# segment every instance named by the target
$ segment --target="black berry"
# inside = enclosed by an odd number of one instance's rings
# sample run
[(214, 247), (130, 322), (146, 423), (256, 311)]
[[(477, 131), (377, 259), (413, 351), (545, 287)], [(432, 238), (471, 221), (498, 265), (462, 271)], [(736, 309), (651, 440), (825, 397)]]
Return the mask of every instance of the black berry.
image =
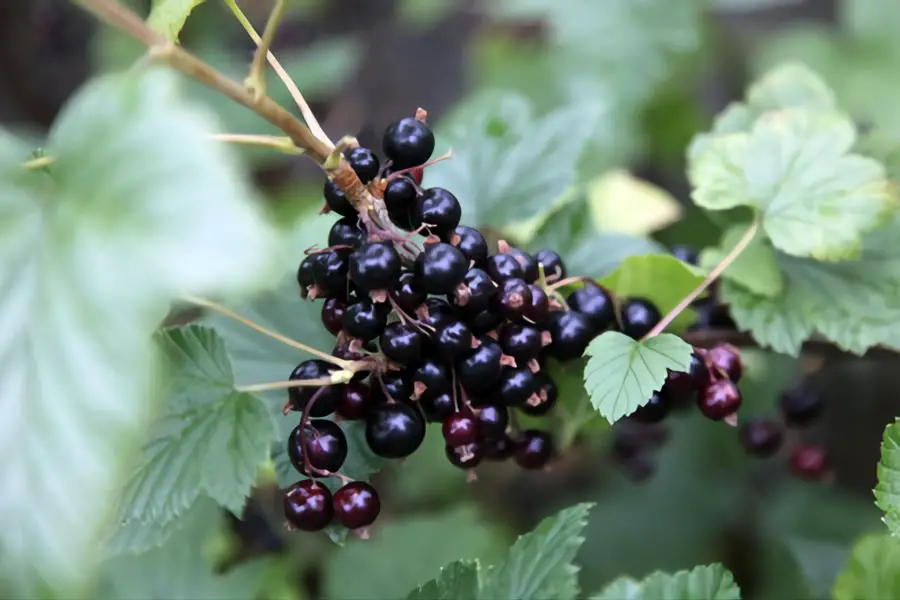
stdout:
[(708, 381), (708, 372), (705, 363), (698, 353), (694, 352), (691, 357), (691, 361), (687, 371), (670, 371), (667, 376), (665, 387), (666, 393), (673, 397), (687, 395), (698, 390), (706, 385)]
[(415, 203), (417, 196), (416, 186), (410, 178), (405, 175), (400, 175), (389, 180), (385, 188), (383, 199), (389, 212), (394, 213), (408, 212), (411, 211)]
[(420, 395), (424, 393), (437, 394), (449, 390), (451, 386), (451, 379), (449, 371), (446, 366), (440, 362), (432, 359), (425, 359), (414, 372), (413, 378), (415, 389)]
[(521, 316), (528, 322), (539, 325), (545, 323), (549, 316), (550, 310), (549, 298), (544, 290), (539, 285), (533, 284), (529, 284), (531, 299), (529, 303), (522, 309)]
[(449, 238), (450, 243), (459, 249), (469, 261), (477, 266), (481, 266), (487, 261), (488, 255), (488, 248), (487, 243), (482, 234), (475, 229), (464, 226), (457, 226)]
[(367, 483), (358, 481), (348, 483), (336, 491), (333, 498), (333, 506), (334, 518), (345, 527), (349, 529), (356, 529), (368, 526), (376, 520), (380, 512), (381, 506), (378, 494), (374, 487)]
[(539, 390), (539, 382), (531, 371), (526, 368), (519, 368), (505, 367), (501, 374), (498, 392), (500, 401), (507, 406), (516, 407), (522, 406), (527, 402), (533, 394), (537, 394)]
[(368, 341), (377, 338), (385, 327), (388, 311), (382, 305), (378, 304), (367, 298), (363, 298), (347, 308), (342, 318), (342, 328), (350, 337)]
[(508, 322), (499, 329), (499, 341), (504, 353), (516, 359), (517, 363), (523, 365), (529, 361), (537, 358), (542, 348), (542, 335), (540, 331), (533, 327)]
[(757, 416), (742, 423), (739, 430), (739, 439), (748, 454), (760, 457), (766, 457), (771, 456), (779, 450), (783, 439), (782, 429), (779, 423), (771, 419)]
[(473, 416), (461, 413), (455, 413), (446, 419), (442, 425), (442, 434), (447, 444), (451, 446), (461, 446), (476, 443), (480, 436), (478, 420)]
[(390, 400), (407, 403), (410, 402), (413, 391), (413, 373), (410, 371), (387, 371), (379, 375), (380, 384), (372, 390), (384, 396), (383, 400)]
[(352, 382), (343, 386), (342, 395), (338, 402), (337, 412), (343, 419), (350, 420), (359, 420), (365, 417), (374, 402), (371, 388), (367, 385), (356, 382)]
[(360, 288), (367, 291), (389, 289), (393, 287), (401, 272), (401, 263), (400, 258), (392, 243), (388, 242), (374, 242), (363, 244), (350, 255), (349, 272), (352, 281)]
[[(316, 476), (316, 472), (309, 473), (304, 468), (304, 454), (307, 454), (310, 465), (314, 470), (323, 471), (331, 473), (339, 471), (347, 456), (348, 450), (347, 439), (340, 426), (332, 421), (323, 419), (315, 419), (310, 421), (305, 429), (305, 435), (301, 435), (302, 429), (300, 424), (292, 430), (288, 440), (288, 454), (293, 467), (306, 476)], [(301, 441), (305, 440), (305, 449)]]
[(418, 198), (412, 212), (412, 220), (415, 227), (426, 225), (429, 231), (443, 238), (448, 236), (459, 224), (462, 212), (459, 202), (455, 196), (444, 188), (431, 188), (425, 190)]
[(499, 253), (488, 257), (485, 269), (495, 282), (500, 283), (510, 278), (523, 279), (525, 275), (524, 270), (518, 261), (512, 255), (504, 253)]
[(284, 506), (285, 518), (292, 526), (304, 531), (318, 531), (323, 529), (332, 521), (334, 514), (331, 491), (326, 487), (312, 478), (297, 483), (287, 490), (284, 497)]
[(489, 391), (499, 381), (502, 370), (502, 349), (494, 340), (488, 337), (482, 337), (478, 348), (457, 364), (457, 378), (468, 393), (476, 395)]
[(386, 357), (402, 365), (410, 365), (419, 361), (422, 355), (424, 344), (424, 335), (412, 325), (401, 321), (397, 321), (386, 326), (379, 339), (381, 350)]
[(420, 165), (428, 161), (434, 151), (435, 141), (433, 132), (423, 123), (410, 116), (399, 120), (388, 126), (383, 137), (383, 150), (386, 157), (391, 160), (393, 169), (403, 169)]
[(467, 271), (462, 283), (464, 287), (458, 288), (452, 297), (452, 301), (459, 306), (468, 314), (473, 314), (485, 310), (489, 307), (497, 288), (494, 282), (486, 272), (478, 268), (472, 268)]
[(566, 270), (563, 261), (558, 253), (550, 249), (545, 248), (540, 250), (536, 253), (535, 258), (539, 263), (543, 265), (545, 277), (551, 283), (555, 281), (563, 279), (566, 275)]
[(698, 394), (698, 405), (702, 413), (707, 417), (713, 420), (721, 420), (736, 413), (741, 406), (742, 398), (740, 391), (732, 381), (726, 379), (711, 382)]
[(496, 310), (505, 316), (510, 319), (517, 319), (522, 316), (527, 311), (531, 304), (531, 290), (528, 284), (524, 280), (516, 278), (510, 278), (503, 281), (495, 293), (494, 298), (494, 302), (496, 306)]
[(328, 235), (328, 246), (342, 246), (357, 247), (365, 241), (365, 234), (362, 229), (358, 226), (358, 218), (354, 216), (340, 219), (333, 224)]
[(479, 426), (479, 430), (486, 439), (491, 440), (495, 440), (504, 436), (509, 422), (509, 412), (507, 408), (500, 404), (486, 404), (481, 406), (475, 411)]
[(416, 409), (406, 404), (398, 403), (378, 405), (372, 409), (366, 420), (365, 436), (368, 446), (375, 455), (385, 458), (402, 458), (410, 455), (418, 449), (424, 439), (426, 429), (424, 420)]
[(601, 287), (591, 282), (586, 282), (583, 287), (572, 292), (567, 299), (567, 303), (571, 309), (585, 316), (598, 332), (615, 326), (616, 319), (614, 302), (610, 295)]
[(472, 333), (468, 327), (461, 321), (451, 321), (437, 328), (432, 337), (432, 346), (438, 357), (446, 364), (452, 365), (458, 358), (467, 353), (472, 349), (473, 337)]
[(646, 423), (656, 423), (662, 421), (668, 413), (669, 409), (669, 404), (666, 397), (659, 392), (654, 392), (646, 404), (638, 408), (635, 412), (630, 415), (630, 418), (637, 422)]
[(545, 467), (553, 457), (554, 453), (554, 444), (552, 436), (549, 433), (537, 430), (528, 430), (523, 432), (521, 438), (517, 440), (514, 457), (517, 464), (521, 467), (529, 470), (540, 469)]
[(581, 357), (594, 335), (594, 329), (587, 317), (580, 313), (573, 311), (555, 311), (550, 313), (547, 324), (547, 328), (550, 333), (552, 341), (548, 349), (551, 355), (561, 361), (566, 361)]
[(786, 425), (790, 427), (800, 427), (805, 426), (816, 420), (823, 410), (824, 406), (824, 399), (821, 393), (807, 385), (800, 385), (782, 394), (780, 400), (780, 408)]
[(474, 334), (480, 336), (488, 333), (497, 329), (503, 322), (502, 316), (492, 310), (483, 310), (469, 320), (469, 325)]
[(313, 263), (313, 273), (316, 286), (326, 297), (342, 297), (346, 296), (348, 282), (349, 260), (349, 250), (331, 250), (319, 254), (319, 259)]
[(477, 466), (484, 457), (485, 453), (484, 445), (478, 442), (462, 446), (445, 446), (445, 454), (448, 460), (453, 466), (463, 469), (471, 469)]
[(350, 165), (356, 173), (363, 184), (368, 183), (374, 179), (378, 175), (380, 167), (380, 163), (378, 158), (373, 151), (367, 148), (358, 147), (345, 152), (345, 156)]
[(449, 391), (438, 394), (426, 394), (419, 400), (419, 404), (426, 418), (430, 422), (442, 422), (455, 413), (455, 404), (451, 393)]
[(698, 263), (698, 256), (696, 251), (691, 247), (683, 245), (676, 245), (671, 248), (671, 254), (676, 258), (690, 265), (696, 266)]
[(430, 246), (416, 259), (416, 273), (421, 279), (425, 291), (430, 294), (445, 295), (453, 293), (465, 277), (468, 267), (466, 259), (460, 250), (446, 243), (437, 243)]
[(637, 297), (633, 297), (625, 300), (621, 307), (621, 311), (622, 331), (627, 335), (635, 339), (641, 339), (654, 328), (661, 320), (661, 315), (659, 310), (653, 303), (646, 299)]
[(357, 211), (350, 203), (344, 192), (337, 185), (334, 181), (329, 179), (325, 181), (324, 190), (324, 195), (326, 203), (331, 210), (340, 215), (347, 217), (353, 217), (358, 215)]
[(738, 382), (741, 377), (743, 369), (743, 365), (739, 349), (730, 344), (720, 344), (709, 350), (707, 356), (712, 368), (720, 372), (734, 382)]
[[(342, 391), (339, 386), (332, 386), (318, 387), (293, 387), (288, 390), (290, 404), (294, 411), (303, 411), (315, 394), (316, 400), (309, 414), (313, 417), (324, 417), (334, 413)], [(318, 379), (329, 377), (338, 367), (325, 361), (317, 359), (309, 359), (299, 364), (292, 372), (289, 377), (290, 381)]]
[(401, 310), (407, 313), (413, 313), (425, 300), (427, 295), (419, 279), (413, 273), (404, 273), (400, 278), (391, 295)]
[(493, 440), (488, 441), (485, 446), (485, 458), (494, 461), (504, 461), (513, 457), (515, 453), (516, 447), (515, 441), (507, 435), (503, 436)]
[(518, 262), (523, 272), (523, 279), (530, 284), (538, 279), (538, 264), (534, 257), (520, 249), (516, 248), (510, 248), (506, 254), (510, 255)]
[(346, 303), (339, 299), (333, 298), (329, 298), (323, 303), (321, 311), (321, 320), (327, 331), (336, 336), (342, 329), (342, 319), (347, 307)]
[(538, 383), (538, 389), (537, 396), (532, 397), (533, 402), (528, 402), (520, 407), (523, 412), (531, 416), (542, 416), (548, 413), (556, 404), (558, 397), (558, 390), (553, 380), (543, 372), (539, 372), (536, 376)]
[(311, 254), (303, 259), (298, 267), (297, 278), (298, 283), (304, 290), (314, 285), (315, 285), (314, 270), (314, 264), (319, 260), (320, 254)]

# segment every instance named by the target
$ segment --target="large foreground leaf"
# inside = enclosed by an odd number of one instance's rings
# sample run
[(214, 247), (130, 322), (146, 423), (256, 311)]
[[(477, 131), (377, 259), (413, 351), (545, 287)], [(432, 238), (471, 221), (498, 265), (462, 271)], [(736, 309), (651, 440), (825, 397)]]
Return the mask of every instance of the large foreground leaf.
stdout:
[(600, 592), (591, 597), (591, 600), (663, 600), (667, 599), (690, 600), (740, 600), (740, 591), (734, 581), (732, 574), (720, 564), (714, 564), (681, 571), (672, 574), (657, 572), (640, 581), (627, 577), (615, 580)]
[(893, 536), (900, 536), (900, 422), (896, 421), (885, 428), (881, 448), (881, 456), (877, 469), (878, 483), (874, 490), (877, 505), (885, 513), (883, 519)]
[(894, 598), (900, 596), (900, 540), (887, 534), (865, 536), (855, 544), (846, 566), (835, 582), (832, 596), (836, 600), (854, 600), (874, 598)]

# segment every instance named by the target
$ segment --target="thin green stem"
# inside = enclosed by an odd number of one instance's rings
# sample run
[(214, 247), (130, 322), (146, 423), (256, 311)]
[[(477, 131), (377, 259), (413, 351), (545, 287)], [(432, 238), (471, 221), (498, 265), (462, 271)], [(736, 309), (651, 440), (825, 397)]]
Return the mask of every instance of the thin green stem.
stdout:
[(56, 157), (48, 155), (30, 159), (23, 164), (23, 167), (28, 170), (37, 170), (45, 168), (56, 162)]
[(288, 380), (262, 383), (243, 386), (236, 386), (235, 389), (240, 392), (258, 392), (285, 389), (300, 387), (324, 387), (347, 382), (353, 377), (353, 372), (340, 370), (328, 377), (300, 380)]
[(277, 28), (282, 18), (284, 10), (284, 0), (275, 0), (274, 4), (262, 36), (261, 41), (257, 43), (257, 48), (245, 84), (252, 93), (257, 101), (261, 100), (266, 94), (265, 68), (267, 56), (274, 39)]
[(209, 137), (215, 141), (238, 144), (258, 146), (270, 148), (289, 154), (297, 155), (304, 153), (303, 149), (297, 147), (289, 137), (283, 136), (257, 135), (251, 134), (215, 134)]

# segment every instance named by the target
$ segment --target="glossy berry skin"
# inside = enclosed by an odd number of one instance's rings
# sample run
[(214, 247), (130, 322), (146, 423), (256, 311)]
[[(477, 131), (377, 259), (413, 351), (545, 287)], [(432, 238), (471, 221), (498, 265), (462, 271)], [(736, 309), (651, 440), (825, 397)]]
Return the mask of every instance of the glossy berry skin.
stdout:
[(571, 309), (585, 316), (590, 322), (597, 332), (616, 326), (615, 306), (612, 297), (601, 287), (591, 282), (586, 282), (584, 287), (572, 292), (567, 299), (567, 303)]
[(352, 382), (343, 386), (342, 393), (337, 406), (337, 414), (347, 420), (359, 420), (365, 418), (374, 401), (371, 388), (367, 385), (357, 382)]
[(552, 342), (548, 349), (550, 355), (561, 361), (566, 361), (581, 357), (593, 337), (595, 331), (587, 317), (575, 311), (555, 311), (550, 313), (547, 324), (547, 328), (551, 335)]
[(450, 192), (443, 188), (428, 188), (418, 198), (412, 212), (412, 223), (416, 227), (426, 224), (429, 231), (443, 238), (448, 237), (459, 224), (462, 213), (458, 199)]
[(374, 152), (368, 148), (358, 147), (345, 152), (345, 156), (350, 165), (356, 173), (362, 183), (366, 184), (373, 180), (378, 175), (380, 167), (380, 161)]
[(747, 453), (757, 457), (768, 457), (777, 453), (781, 446), (783, 439), (782, 429), (779, 423), (774, 420), (763, 417), (757, 417), (745, 421), (739, 425), (739, 440)]
[(411, 179), (404, 174), (395, 177), (389, 180), (385, 188), (383, 199), (388, 210), (390, 213), (405, 211), (411, 211), (416, 202), (417, 192), (415, 185)]
[(384, 329), (386, 325), (388, 311), (380, 305), (375, 303), (368, 298), (364, 298), (348, 306), (342, 318), (343, 331), (352, 338), (368, 341), (377, 338)]
[(345, 297), (347, 292), (349, 263), (349, 250), (333, 250), (319, 253), (319, 258), (313, 265), (313, 274), (316, 286), (321, 290), (326, 297)]
[(333, 298), (329, 298), (322, 304), (321, 315), (321, 320), (327, 331), (333, 335), (338, 335), (342, 329), (342, 319), (347, 307), (346, 303), (341, 300)]
[(521, 439), (517, 440), (514, 457), (517, 464), (522, 468), (528, 470), (542, 469), (548, 464), (553, 457), (554, 453), (554, 442), (552, 437), (549, 433), (537, 430), (527, 430), (522, 433)]
[(658, 308), (648, 300), (640, 297), (632, 297), (627, 299), (622, 303), (621, 310), (622, 332), (634, 339), (640, 339), (650, 332), (656, 324), (658, 324), (662, 317)]
[(428, 294), (445, 295), (452, 294), (463, 280), (468, 269), (467, 261), (461, 251), (447, 243), (438, 243), (427, 247), (423, 253), (416, 259), (416, 274), (421, 280), (424, 289)]
[(442, 433), (445, 440), (448, 445), (456, 447), (476, 443), (480, 437), (479, 424), (477, 420), (474, 416), (461, 413), (455, 413), (445, 420), (442, 425)]
[(386, 290), (393, 287), (401, 272), (401, 263), (400, 258), (392, 243), (388, 242), (370, 242), (362, 245), (350, 255), (349, 266), (349, 274), (351, 279), (360, 289), (368, 291), (377, 290)]
[(515, 358), (518, 364), (523, 365), (530, 360), (537, 358), (542, 348), (542, 334), (537, 328), (512, 323), (508, 323), (499, 328), (499, 341), (504, 353)]
[(308, 288), (313, 285), (315, 285), (314, 272), (314, 265), (319, 259), (320, 254), (312, 254), (305, 257), (301, 262), (298, 268), (297, 275), (298, 284), (304, 289)]
[(525, 274), (524, 270), (518, 261), (512, 255), (504, 253), (498, 253), (487, 258), (485, 269), (492, 279), (499, 284), (508, 279), (514, 278), (520, 280), (524, 279)]
[(462, 321), (456, 320), (447, 323), (437, 328), (432, 337), (431, 344), (438, 358), (446, 364), (453, 365), (457, 359), (472, 350), (473, 336), (469, 328)]
[(302, 531), (320, 531), (330, 524), (334, 516), (334, 509), (332, 503), (332, 495), (329, 489), (314, 479), (309, 479), (296, 483), (287, 490), (284, 497), (284, 511), (286, 520), (293, 526)]
[(355, 214), (354, 216), (342, 218), (334, 223), (331, 228), (328, 235), (328, 246), (347, 246), (355, 248), (361, 245), (365, 240), (365, 234), (362, 229), (358, 226), (358, 218)]
[[(331, 386), (321, 387), (294, 387), (288, 389), (289, 399), (292, 409), (299, 412), (304, 410), (314, 394), (320, 390), (309, 415), (313, 417), (324, 417), (333, 413), (340, 398), (341, 391), (340, 386)], [(292, 372), (289, 377), (289, 381), (316, 379), (327, 377), (338, 368), (327, 361), (316, 359), (309, 359), (299, 364)]]
[(742, 401), (741, 393), (735, 384), (728, 379), (710, 382), (698, 395), (698, 407), (705, 416), (713, 420), (721, 420), (737, 412), (741, 405)]
[(495, 440), (504, 436), (509, 422), (509, 410), (504, 406), (500, 404), (484, 404), (477, 409), (476, 414), (479, 430), (485, 439), (490, 440)]
[(531, 371), (526, 368), (520, 368), (504, 367), (500, 380), (498, 391), (498, 396), (501, 402), (507, 406), (514, 407), (519, 407), (523, 405), (528, 401), (532, 394), (539, 392), (539, 382)]
[(334, 181), (327, 179), (325, 183), (323, 192), (327, 206), (336, 213), (345, 217), (358, 217), (357, 211), (350, 203), (344, 192), (340, 189)]
[(539, 285), (533, 284), (529, 284), (531, 299), (529, 303), (522, 309), (521, 316), (526, 323), (539, 325), (545, 323), (549, 316), (550, 310), (549, 299), (545, 291)]
[(780, 407), (785, 423), (789, 427), (802, 427), (810, 424), (817, 419), (824, 409), (824, 398), (820, 392), (805, 385), (800, 385), (782, 394), (780, 400)]
[[(486, 272), (478, 268), (471, 268), (467, 272), (462, 282), (466, 289), (463, 296), (458, 289), (450, 299), (455, 304), (459, 306), (467, 314), (474, 314), (487, 309), (490, 305), (496, 291), (497, 286)], [(464, 299), (466, 304), (460, 304)]]
[(381, 509), (380, 499), (374, 487), (365, 482), (355, 481), (346, 484), (335, 492), (333, 498), (333, 504), (334, 518), (342, 525), (351, 530), (365, 527), (373, 523), (377, 518)]
[(728, 344), (720, 344), (709, 350), (707, 356), (712, 368), (719, 371), (736, 383), (740, 380), (743, 369), (743, 365), (739, 350), (735, 346)]
[(509, 319), (514, 320), (519, 319), (531, 304), (531, 291), (528, 284), (524, 280), (516, 278), (509, 278), (502, 282), (495, 293), (494, 298), (494, 307), (496, 311)]
[(399, 207), (388, 211), (390, 220), (398, 227), (405, 230), (410, 231), (414, 230), (415, 228), (412, 217), (412, 213), (413, 207)]
[(555, 405), (558, 398), (558, 390), (553, 380), (542, 371), (535, 375), (538, 382), (538, 396), (540, 403), (535, 405), (527, 403), (519, 407), (525, 414), (536, 417), (546, 415)]
[(566, 274), (566, 270), (562, 259), (558, 253), (551, 249), (545, 248), (538, 251), (535, 256), (536, 261), (543, 264), (545, 276), (550, 283), (565, 278)]
[(469, 319), (469, 325), (474, 335), (481, 336), (497, 329), (503, 322), (503, 317), (499, 314), (490, 309), (482, 311), (473, 317)]
[(696, 391), (707, 384), (709, 378), (705, 363), (698, 353), (694, 352), (691, 357), (691, 361), (688, 370), (684, 372), (678, 371), (670, 371), (667, 376), (665, 387), (667, 393), (672, 396), (683, 396)]
[(454, 466), (461, 469), (471, 469), (476, 467), (484, 457), (485, 451), (483, 444), (476, 442), (468, 445), (455, 447), (450, 445), (445, 445), (445, 455), (450, 463)]
[(698, 266), (698, 253), (692, 248), (685, 245), (676, 245), (671, 248), (671, 254), (676, 258), (690, 265), (694, 266)]
[(296, 470), (307, 476), (315, 476), (316, 472), (308, 473), (304, 468), (303, 461), (304, 447), (301, 443), (301, 437), (305, 437), (305, 446), (310, 464), (312, 468), (320, 471), (333, 472), (340, 470), (346, 458), (348, 450), (347, 439), (340, 426), (332, 421), (323, 419), (313, 419), (307, 424), (305, 436), (301, 436), (301, 426), (299, 425), (293, 429), (289, 437), (287, 446), (289, 459)]
[(410, 455), (418, 449), (424, 439), (426, 429), (424, 420), (417, 409), (406, 404), (398, 403), (391, 403), (374, 407), (366, 419), (365, 437), (369, 447), (374, 454), (381, 457), (393, 459), (402, 458)]
[(425, 302), (427, 295), (419, 279), (413, 273), (404, 273), (400, 277), (391, 295), (394, 300), (403, 311), (409, 314), (413, 313), (421, 304)]
[(424, 386), (426, 393), (435, 394), (450, 390), (451, 384), (451, 377), (449, 371), (446, 366), (440, 362), (433, 359), (427, 359), (422, 361), (414, 373), (413, 378), (414, 383)]
[(534, 257), (520, 249), (511, 247), (507, 253), (515, 259), (519, 264), (523, 272), (523, 279), (528, 283), (535, 282), (538, 278), (538, 264)]
[(424, 124), (411, 117), (405, 117), (388, 126), (383, 136), (383, 153), (390, 160), (392, 169), (399, 170), (420, 165), (428, 161), (434, 151), (435, 139), (433, 132)]
[(399, 402), (410, 403), (413, 390), (413, 373), (410, 371), (387, 371), (380, 374), (380, 384), (376, 384), (372, 391), (378, 396), (381, 396), (381, 401), (392, 400)]
[(461, 251), (469, 262), (477, 266), (481, 266), (487, 261), (488, 255), (488, 248), (487, 243), (482, 234), (475, 229), (465, 226), (458, 226), (454, 230), (449, 239), (450, 243)]
[(790, 459), (790, 466), (793, 473), (802, 479), (809, 481), (817, 481), (823, 479), (830, 471), (829, 457), (825, 448), (819, 445), (809, 445), (799, 445), (791, 452)]
[(457, 318), (450, 304), (438, 297), (429, 297), (424, 304), (425, 311), (419, 313), (420, 323), (434, 330), (456, 319)]
[(409, 365), (418, 362), (421, 358), (425, 342), (424, 335), (412, 325), (401, 321), (387, 324), (379, 339), (381, 350), (386, 357), (402, 365)]
[(445, 392), (438, 394), (426, 394), (419, 400), (419, 404), (428, 422), (442, 422), (454, 414), (455, 410), (454, 401), (451, 392)]
[(456, 369), (458, 380), (469, 394), (477, 395), (489, 391), (499, 381), (503, 367), (501, 366), (502, 350), (498, 343), (487, 337), (482, 337), (479, 347), (458, 363)]
[(653, 393), (647, 403), (637, 409), (637, 410), (628, 417), (637, 422), (644, 423), (658, 423), (665, 419), (669, 411), (669, 403), (664, 395), (657, 391)]

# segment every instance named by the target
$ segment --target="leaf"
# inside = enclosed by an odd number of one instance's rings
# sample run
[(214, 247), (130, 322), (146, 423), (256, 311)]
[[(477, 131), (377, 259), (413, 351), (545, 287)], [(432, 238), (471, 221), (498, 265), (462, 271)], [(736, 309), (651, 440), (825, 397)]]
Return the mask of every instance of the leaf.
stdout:
[(192, 11), (205, 0), (153, 0), (151, 11), (146, 22), (151, 28), (164, 35), (172, 42), (177, 42), (180, 33)]
[(849, 548), (842, 544), (838, 544), (826, 541), (814, 540), (794, 536), (790, 536), (784, 541), (793, 556), (799, 567), (813, 596), (824, 598), (829, 597), (836, 578), (849, 556)]
[(438, 577), (418, 587), (407, 595), (407, 600), (446, 600), (473, 599), (478, 597), (479, 585), (479, 561), (457, 561), (442, 568)]
[(835, 583), (832, 596), (836, 600), (855, 600), (873, 598), (892, 598), (900, 595), (900, 540), (887, 534), (865, 536), (855, 544), (847, 564)]
[[(616, 270), (600, 280), (601, 284), (621, 298), (630, 297), (642, 297), (652, 301), (664, 315), (677, 306), (679, 302), (703, 282), (704, 276), (699, 270), (669, 255), (657, 254), (647, 254), (625, 258)], [(696, 317), (692, 310), (684, 310), (669, 327), (668, 331), (681, 331), (687, 328)]]
[(614, 170), (592, 180), (587, 187), (587, 201), (594, 221), (598, 227), (621, 233), (635, 235), (646, 235), (663, 228), (679, 220), (683, 211), (678, 201), (663, 189), (637, 178), (623, 170)]
[(643, 341), (637, 341), (619, 332), (610, 331), (602, 334), (592, 341), (584, 353), (590, 357), (584, 372), (584, 382), (594, 407), (612, 424), (621, 418), (630, 414), (648, 402), (653, 392), (660, 390), (669, 370), (684, 371), (688, 368), (693, 350), (691, 346), (673, 334), (662, 334)]
[(877, 467), (877, 474), (878, 482), (874, 490), (877, 505), (885, 514), (883, 519), (892, 535), (900, 537), (900, 421), (895, 419), (894, 423), (889, 424), (885, 429), (881, 446), (881, 457)]
[[(722, 274), (722, 278), (730, 280), (761, 296), (776, 297), (780, 295), (784, 286), (784, 278), (779, 268), (773, 249), (762, 236), (756, 235), (752, 240)], [(710, 270), (720, 263), (739, 242), (747, 230), (747, 225), (735, 225), (726, 230), (722, 237), (719, 247), (706, 248), (702, 253), (700, 263), (704, 269)]]
[(579, 568), (572, 563), (584, 540), (581, 534), (587, 522), (588, 513), (594, 504), (582, 503), (566, 509), (551, 517), (546, 518), (532, 531), (519, 537), (503, 562), (486, 573), (479, 598), (486, 600), (494, 600), (504, 598), (523, 600), (550, 598), (561, 600), (574, 600), (578, 593), (577, 575)]
[(234, 377), (223, 339), (211, 328), (192, 325), (182, 328), (168, 329), (156, 337), (170, 370), (168, 385), (169, 404), (165, 413), (156, 424), (144, 452), (143, 460), (126, 487), (122, 504), (124, 522), (131, 519), (162, 524), (179, 516), (203, 494), (238, 515), (262, 465), (269, 457), (270, 446), (278, 437), (271, 412), (260, 399), (250, 394), (236, 391)]
[(856, 133), (850, 119), (836, 112), (817, 112), (801, 109), (786, 109), (767, 113), (758, 118), (749, 132), (724, 135), (713, 140), (706, 151), (694, 160), (689, 168), (695, 204), (710, 210), (725, 210), (748, 205), (762, 211), (762, 226), (776, 248), (793, 255), (835, 261), (859, 257), (862, 235), (882, 223), (889, 208), (889, 195), (883, 167), (875, 161), (849, 152), (856, 140)]
[(740, 591), (734, 581), (731, 573), (720, 564), (712, 564), (688, 570), (682, 570), (672, 574), (656, 572), (639, 582), (631, 578), (625, 577), (616, 580), (597, 594), (591, 597), (591, 600), (659, 600), (667, 599), (690, 600), (740, 600)]
[(27, 171), (20, 166), (28, 153), (0, 132), (0, 370), (0, 407), (3, 413), (0, 450), (17, 460), (5, 462), (0, 473), (0, 543), (4, 557), (0, 571), (9, 595), (33, 596), (33, 582), (75, 594), (90, 576), (125, 467), (139, 448), (155, 404), (155, 359), (150, 337), (174, 299), (183, 295), (236, 293), (254, 289), (271, 275), (270, 258), (278, 238), (253, 201), (253, 195), (228, 151), (208, 138), (217, 128), (207, 113), (180, 101), (173, 74), (154, 71), (97, 79), (76, 94), (54, 125), (45, 150), (57, 160), (45, 171)]

